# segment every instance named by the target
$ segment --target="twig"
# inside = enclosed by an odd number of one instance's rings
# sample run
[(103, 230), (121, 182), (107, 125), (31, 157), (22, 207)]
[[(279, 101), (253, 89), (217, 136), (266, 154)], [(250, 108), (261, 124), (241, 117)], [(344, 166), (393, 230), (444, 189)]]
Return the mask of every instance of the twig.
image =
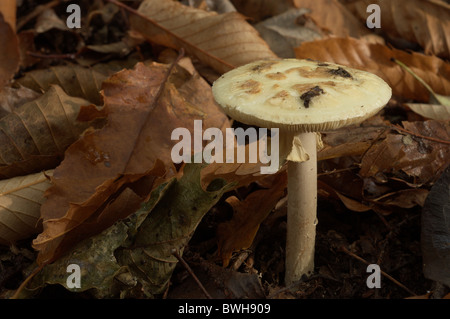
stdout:
[(79, 54), (77, 53), (57, 54), (43, 54), (35, 52), (28, 51), (27, 54), (31, 56), (36, 58), (47, 59), (69, 59), (73, 60), (77, 58)]
[(210, 295), (197, 277), (193, 271), (190, 267), (178, 253), (174, 248), (172, 251), (172, 253), (178, 260), (186, 269), (196, 282), (199, 287), (208, 299), (212, 299), (211, 295)]
[(26, 286), (36, 274), (37, 274), (42, 270), (45, 265), (46, 264), (42, 264), (34, 269), (32, 273), (24, 280), (11, 298), (12, 299), (17, 299), (19, 298), (21, 293)]
[[(408, 288), (398, 281), (385, 272), (381, 270), (380, 269), (381, 274), (393, 282), (406, 291), (413, 296), (416, 296), (416, 294)], [(357, 255), (351, 252), (346, 248), (344, 246), (340, 246), (340, 250), (345, 253), (354, 258), (368, 265), (370, 264), (369, 262)]]
[(40, 5), (35, 8), (32, 12), (19, 21), (18, 20), (17, 26), (17, 30), (19, 30), (23, 28), (27, 23), (38, 16), (44, 11), (53, 7), (59, 4), (61, 0), (54, 0), (42, 5)]
[(416, 136), (421, 138), (426, 139), (439, 143), (447, 144), (450, 145), (450, 141), (436, 138), (431, 137), (422, 135), (408, 130), (401, 127), (397, 125), (391, 125), (390, 127), (395, 130), (397, 130), (411, 135)]

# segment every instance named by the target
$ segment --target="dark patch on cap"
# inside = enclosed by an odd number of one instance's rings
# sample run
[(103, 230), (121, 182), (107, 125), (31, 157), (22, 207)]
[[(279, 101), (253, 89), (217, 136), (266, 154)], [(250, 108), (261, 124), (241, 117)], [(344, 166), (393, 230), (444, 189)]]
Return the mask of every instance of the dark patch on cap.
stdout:
[(309, 104), (312, 98), (314, 98), (314, 97), (324, 93), (324, 91), (318, 86), (316, 86), (312, 88), (311, 89), (300, 96), (300, 99), (304, 101), (304, 106), (307, 108), (309, 108)]
[(339, 69), (336, 69), (328, 70), (329, 73), (335, 75), (346, 78), (352, 78), (351, 74), (347, 71), (344, 69), (340, 67), (337, 68)]

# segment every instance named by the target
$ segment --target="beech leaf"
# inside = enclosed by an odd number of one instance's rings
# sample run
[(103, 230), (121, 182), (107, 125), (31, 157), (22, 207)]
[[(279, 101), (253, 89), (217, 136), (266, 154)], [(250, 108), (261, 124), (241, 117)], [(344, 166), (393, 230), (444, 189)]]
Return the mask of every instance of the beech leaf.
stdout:
[[(138, 10), (131, 15), (131, 28), (139, 33), (150, 42), (176, 49), (184, 48), (187, 53), (194, 56), (220, 73), (224, 73), (237, 66), (243, 65), (255, 60), (267, 58), (275, 58), (276, 56), (259, 36), (257, 31), (249, 24), (245, 20), (243, 16), (236, 12), (231, 12), (223, 14), (219, 14), (189, 7), (175, 1), (162, 0), (144, 0)], [(120, 5), (116, 0), (112, 2)]]
[(44, 69), (39, 69), (28, 72), (22, 77), (16, 80), (15, 83), (31, 89), (37, 92), (44, 92), (48, 90), (51, 85), (58, 85), (65, 91), (67, 95), (83, 98), (96, 105), (101, 105), (103, 104), (100, 92), (102, 82), (110, 75), (113, 73), (113, 70), (109, 70), (102, 68), (100, 72), (98, 68), (91, 69), (75, 65), (72, 66), (55, 66)]
[[(59, 163), (67, 147), (79, 138), (84, 131), (96, 123), (90, 122), (80, 122), (76, 120), (81, 107), (90, 103), (83, 99), (69, 96), (58, 86), (52, 85), (46, 93), (35, 100), (24, 104), (14, 110), (9, 114), (0, 119), (0, 178), (8, 178), (20, 175), (27, 175), (45, 169), (52, 169)], [(98, 125), (102, 121), (97, 121)]]
[[(211, 98), (212, 94), (209, 85), (206, 89), (193, 91), (186, 82), (203, 83), (198, 85), (204, 88), (204, 82), (197, 75), (187, 76), (183, 69), (153, 62), (147, 66), (139, 62), (133, 70), (124, 70), (114, 75), (103, 83), (103, 92), (108, 123), (101, 129), (87, 133), (67, 149), (64, 160), (55, 170), (52, 180), (53, 185), (47, 192), (48, 199), (41, 208), (44, 230), (33, 242), (35, 248), (39, 250), (38, 263), (46, 263), (52, 261), (81, 238), (95, 234), (110, 226), (116, 221), (133, 213), (154, 187), (177, 173), (171, 158), (171, 150), (177, 141), (171, 140), (172, 131), (176, 128), (192, 128), (194, 119), (204, 119), (204, 127), (224, 127), (226, 116), (218, 110), (218, 106), (206, 103), (199, 105), (191, 104), (187, 101), (207, 100), (194, 97), (200, 95)], [(127, 205), (119, 203), (114, 207), (117, 198), (127, 186), (145, 180), (146, 186), (140, 191), (125, 198)], [(210, 119), (207, 114), (214, 114)], [(177, 86), (184, 89), (178, 91)]]
[(8, 245), (14, 243), (19, 240), (27, 238), (38, 233), (41, 229), (41, 225), (39, 221), (40, 217), (40, 208), (45, 199), (44, 194), (45, 190), (50, 186), (50, 182), (47, 176), (51, 176), (53, 169), (46, 172), (20, 176), (5, 180), (0, 181), (0, 244)]

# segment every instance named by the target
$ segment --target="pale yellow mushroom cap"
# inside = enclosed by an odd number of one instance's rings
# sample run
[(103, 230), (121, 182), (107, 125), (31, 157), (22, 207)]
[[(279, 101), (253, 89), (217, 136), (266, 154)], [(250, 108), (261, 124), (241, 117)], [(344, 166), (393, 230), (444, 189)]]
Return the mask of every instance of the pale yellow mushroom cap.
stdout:
[(224, 74), (214, 82), (212, 89), (214, 97), (228, 115), (236, 120), (249, 125), (271, 128), (277, 128), (294, 132), (316, 132), (336, 129), (340, 127), (361, 122), (375, 114), (386, 105), (391, 97), (392, 91), (385, 81), (374, 74), (336, 64), (308, 60), (290, 59), (256, 61), (234, 69)]

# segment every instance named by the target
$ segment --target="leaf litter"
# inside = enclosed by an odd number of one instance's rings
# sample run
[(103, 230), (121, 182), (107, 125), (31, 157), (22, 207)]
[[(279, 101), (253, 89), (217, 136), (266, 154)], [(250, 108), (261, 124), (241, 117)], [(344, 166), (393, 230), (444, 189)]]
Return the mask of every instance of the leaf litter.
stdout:
[[(17, 38), (35, 37), (34, 46), (17, 40), (3, 21), (0, 32), (12, 38), (3, 49), (7, 52), (29, 52), (28, 58), (21, 56), (19, 73), (14, 64), (0, 59), (0, 68), (4, 86), (0, 110), (11, 141), (26, 132), (11, 119), (21, 113), (28, 130), (28, 139), (37, 143), (19, 145), (14, 158), (13, 146), (0, 154), (12, 154), (2, 165), (3, 179), (23, 178), (44, 169), (54, 169), (40, 209), (43, 230), (36, 228), (37, 236), (14, 241), (0, 250), (0, 293), (2, 297), (39, 298), (62, 292), (55, 287), (62, 285), (68, 298), (205, 298), (198, 285), (176, 256), (185, 259), (211, 296), (218, 298), (437, 298), (445, 296), (445, 290), (433, 290), (442, 273), (423, 273), (421, 252), (435, 243), (421, 241), (421, 214), (430, 190), (449, 165), (449, 121), (411, 110), (410, 103), (428, 103), (432, 95), (448, 96), (450, 91), (445, 43), (440, 41), (440, 17), (435, 14), (438, 5), (444, 17), (449, 11), (444, 4), (419, 4), (413, 22), (425, 20), (434, 37), (408, 33), (406, 17), (397, 21), (396, 31), (368, 43), (373, 33), (365, 27), (364, 15), (365, 1), (323, 1), (323, 5), (310, 1), (236, 1), (223, 12), (208, 11), (208, 1), (194, 7), (182, 2), (144, 0), (142, 5), (123, 11), (111, 1), (83, 2), (89, 18), (81, 29), (67, 30), (56, 19), (44, 28), (41, 16), (47, 10), (57, 18), (64, 8), (55, 1), (37, 7), (29, 0), (18, 7)], [(227, 70), (256, 59), (276, 56), (274, 52), (347, 65), (378, 74), (392, 86), (395, 95), (384, 111), (356, 127), (323, 133), (324, 147), (318, 153), (319, 164), (316, 274), (292, 287), (283, 287), (286, 221), (286, 173), (284, 168), (272, 177), (258, 174), (261, 163), (213, 164), (174, 164), (171, 160), (171, 131), (178, 126), (192, 129), (193, 119), (203, 119), (204, 128), (246, 127), (240, 123), (230, 121), (216, 106), (210, 90), (211, 82)], [(365, 286), (367, 262), (380, 264), (386, 279), (381, 289), (372, 291)], [(80, 290), (66, 287), (67, 263), (80, 264), (85, 282)], [(292, 47), (283, 48), (258, 35), (256, 23), (265, 23)], [(77, 126), (80, 130), (70, 130), (71, 138), (48, 129), (70, 107), (72, 116), (65, 128)], [(32, 89), (37, 95), (25, 96), (12, 107), (3, 103), (13, 90)], [(31, 122), (30, 111), (45, 106), (59, 106), (60, 110), (46, 111), (44, 121)], [(289, 26), (301, 26), (315, 36), (306, 41), (292, 33)], [(402, 61), (412, 72), (405, 71), (392, 60)], [(385, 19), (392, 7), (382, 5)], [(58, 103), (50, 102), (51, 93), (60, 99)], [(25, 195), (32, 193), (26, 186), (20, 186)], [(147, 11), (148, 6), (158, 6), (161, 10)], [(69, 45), (65, 38), (78, 39)], [(428, 227), (426, 237), (434, 238)], [(56, 142), (61, 135), (65, 143)]]

